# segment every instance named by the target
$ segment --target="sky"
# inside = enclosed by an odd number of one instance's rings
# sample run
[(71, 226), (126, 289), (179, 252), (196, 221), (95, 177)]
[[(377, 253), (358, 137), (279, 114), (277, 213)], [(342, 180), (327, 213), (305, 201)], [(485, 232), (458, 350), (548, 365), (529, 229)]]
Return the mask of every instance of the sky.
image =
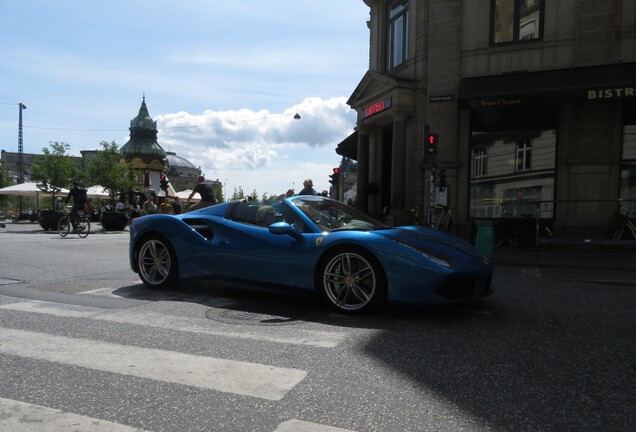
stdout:
[(239, 186), (247, 193), (281, 194), (293, 187), (298, 193), (305, 178), (311, 178), (317, 191), (329, 189), (329, 176), (342, 158), (334, 152), (337, 144), (354, 131), (356, 114), (346, 103), (369, 67), (369, 9), (362, 0), (242, 0), (238, 1), (204, 0), (173, 1), (111, 0), (107, 2), (35, 0), (0, 0), (0, 149), (18, 152), (19, 102), (28, 107), (23, 112), (23, 144), (25, 153), (39, 153), (53, 141), (70, 144), (70, 154), (79, 156), (81, 150), (99, 149), (101, 141), (116, 142), (121, 148), (128, 140), (130, 122), (138, 113), (144, 95), (150, 115), (158, 124), (158, 144), (200, 167), (208, 179), (218, 179), (230, 194)]

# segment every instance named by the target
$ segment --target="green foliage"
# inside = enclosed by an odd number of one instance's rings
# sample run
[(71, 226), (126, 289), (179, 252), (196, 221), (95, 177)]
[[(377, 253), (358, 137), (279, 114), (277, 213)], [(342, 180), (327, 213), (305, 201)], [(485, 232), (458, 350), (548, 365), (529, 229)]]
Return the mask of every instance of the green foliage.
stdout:
[(218, 203), (221, 203), (225, 201), (224, 199), (223, 192), (222, 188), (219, 188), (219, 189), (215, 191), (215, 197)]
[[(9, 175), (8, 170), (3, 160), (0, 160), (0, 188), (6, 187), (11, 185), (11, 183)], [(0, 195), (0, 204), (6, 204), (8, 201), (8, 196), (4, 195)]]
[(100, 185), (109, 193), (113, 202), (117, 194), (135, 189), (138, 185), (135, 171), (130, 163), (124, 164), (120, 162), (122, 157), (117, 143), (114, 141), (110, 143), (103, 141), (99, 144), (103, 147), (88, 164), (88, 171), (93, 182)]
[(241, 186), (239, 186), (237, 190), (236, 186), (234, 189), (234, 192), (231, 198), (231, 200), (241, 200), (245, 198), (245, 195), (243, 190)]
[(70, 148), (70, 145), (62, 142), (49, 142), (50, 149), (46, 147), (42, 149), (42, 155), (35, 156), (31, 169), (31, 179), (35, 182), (40, 190), (46, 193), (50, 193), (52, 199), (60, 192), (62, 188), (68, 188), (70, 184), (74, 180), (83, 181), (85, 174), (79, 168), (74, 160), (67, 152)]

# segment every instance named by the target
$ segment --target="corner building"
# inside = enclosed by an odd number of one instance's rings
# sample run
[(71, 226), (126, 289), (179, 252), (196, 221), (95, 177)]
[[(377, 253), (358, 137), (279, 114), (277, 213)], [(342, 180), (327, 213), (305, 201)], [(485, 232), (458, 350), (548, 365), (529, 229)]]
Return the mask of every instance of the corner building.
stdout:
[[(429, 209), (439, 203), (454, 208), (455, 233), (469, 239), (476, 219), (520, 218), (537, 215), (554, 226), (555, 235), (565, 237), (605, 233), (622, 197), (626, 208), (636, 212), (636, 183), (636, 0), (363, 0), (370, 9), (370, 66), (347, 102), (357, 113), (357, 125), (346, 155), (358, 161), (356, 206), (377, 217), (389, 209), (388, 221), (395, 224), (428, 223)], [(437, 157), (426, 157), (426, 133), (438, 134)]]

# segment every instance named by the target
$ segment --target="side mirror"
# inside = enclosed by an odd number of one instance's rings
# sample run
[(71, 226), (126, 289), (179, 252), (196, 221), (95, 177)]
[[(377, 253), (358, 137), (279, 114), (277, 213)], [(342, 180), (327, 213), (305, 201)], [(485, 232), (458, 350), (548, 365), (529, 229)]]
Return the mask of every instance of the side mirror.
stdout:
[(271, 224), (268, 228), (270, 233), (280, 235), (289, 235), (298, 240), (302, 240), (302, 236), (293, 226), (286, 222), (278, 222)]

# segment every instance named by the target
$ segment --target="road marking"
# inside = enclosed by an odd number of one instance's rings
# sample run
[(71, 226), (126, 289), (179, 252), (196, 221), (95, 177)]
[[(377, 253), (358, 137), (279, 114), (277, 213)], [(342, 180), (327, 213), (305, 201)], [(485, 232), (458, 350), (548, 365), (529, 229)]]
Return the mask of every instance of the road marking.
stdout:
[(63, 317), (80, 318), (86, 318), (103, 321), (168, 329), (173, 330), (210, 335), (306, 346), (314, 346), (324, 348), (334, 348), (341, 344), (347, 336), (345, 332), (334, 332), (300, 329), (296, 328), (293, 332), (284, 328), (273, 326), (264, 327), (254, 326), (237, 326), (233, 324), (224, 324), (215, 321), (213, 325), (210, 320), (198, 318), (181, 317), (150, 312), (139, 313), (137, 310), (125, 309), (116, 310), (69, 305), (62, 307), (55, 303), (34, 301), (0, 305), (0, 309), (4, 309), (32, 313), (37, 313)]
[(354, 431), (315, 423), (311, 423), (299, 420), (293, 419), (282, 423), (273, 431), (276, 432), (356, 432)]
[(104, 342), (3, 328), (0, 334), (0, 353), (77, 366), (90, 369), (225, 392), (271, 400), (280, 400), (307, 376), (307, 371), (239, 361), (227, 360), (204, 356)]
[(539, 268), (537, 267), (522, 267), (521, 273), (523, 277), (532, 277), (541, 278), (541, 272)]
[(19, 432), (32, 432), (36, 430), (44, 430), (51, 432), (86, 431), (97, 432), (127, 432), (148, 431), (144, 429), (140, 429), (72, 413), (37, 405), (0, 398), (0, 429), (4, 431)]

